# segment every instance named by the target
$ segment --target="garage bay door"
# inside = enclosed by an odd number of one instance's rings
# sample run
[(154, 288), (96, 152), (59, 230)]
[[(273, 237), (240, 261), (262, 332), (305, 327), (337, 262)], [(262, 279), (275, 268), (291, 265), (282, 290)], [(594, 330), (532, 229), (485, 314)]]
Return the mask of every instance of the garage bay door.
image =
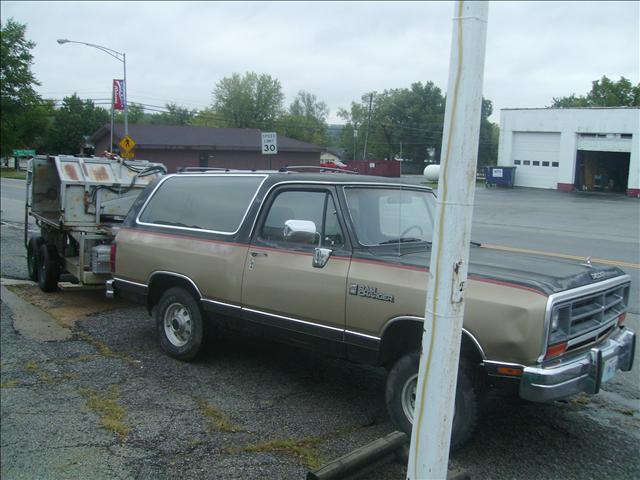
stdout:
[(513, 164), (517, 167), (516, 171), (515, 184), (519, 186), (556, 189), (559, 167), (560, 133), (538, 132), (513, 132), (512, 154)]

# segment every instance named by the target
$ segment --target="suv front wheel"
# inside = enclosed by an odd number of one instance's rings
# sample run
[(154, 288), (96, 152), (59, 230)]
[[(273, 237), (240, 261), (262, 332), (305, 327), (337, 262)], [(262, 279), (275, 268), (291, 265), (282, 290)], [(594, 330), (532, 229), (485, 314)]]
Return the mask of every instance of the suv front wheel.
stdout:
[(156, 310), (156, 325), (162, 349), (170, 356), (185, 361), (193, 360), (199, 353), (203, 343), (204, 331), (203, 316), (199, 305), (193, 296), (183, 288), (174, 287), (167, 290), (161, 297)]
[[(393, 366), (388, 377), (386, 387), (386, 400), (388, 411), (393, 422), (400, 430), (411, 436), (417, 387), (419, 362), (419, 352), (412, 352), (401, 357)], [(471, 380), (468, 370), (461, 360), (458, 374), (454, 415), (451, 436), (450, 450), (454, 451), (465, 443), (471, 436), (475, 428), (478, 415), (478, 395)]]

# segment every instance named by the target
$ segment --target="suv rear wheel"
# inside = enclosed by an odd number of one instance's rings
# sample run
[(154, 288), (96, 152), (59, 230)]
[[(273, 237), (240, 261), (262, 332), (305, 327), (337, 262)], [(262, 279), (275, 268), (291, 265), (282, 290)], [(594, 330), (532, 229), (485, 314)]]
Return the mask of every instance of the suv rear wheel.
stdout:
[(178, 287), (173, 287), (164, 292), (156, 309), (156, 325), (162, 349), (170, 356), (185, 361), (193, 360), (200, 352), (203, 343), (204, 333), (203, 315), (195, 298), (185, 289)]
[[(386, 387), (386, 400), (388, 411), (393, 422), (399, 429), (410, 436), (412, 428), (417, 386), (419, 361), (419, 352), (413, 352), (400, 358), (393, 366), (388, 377)], [(453, 451), (462, 446), (471, 436), (475, 428), (478, 415), (478, 396), (470, 377), (469, 371), (465, 368), (465, 364), (461, 361), (458, 375), (453, 423), (452, 428), (450, 450)]]

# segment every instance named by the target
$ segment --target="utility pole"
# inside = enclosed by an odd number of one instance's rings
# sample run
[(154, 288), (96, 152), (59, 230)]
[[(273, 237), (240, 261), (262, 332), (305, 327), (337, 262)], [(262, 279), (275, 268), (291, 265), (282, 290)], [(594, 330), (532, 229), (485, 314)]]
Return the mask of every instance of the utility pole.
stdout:
[(367, 127), (365, 137), (364, 149), (363, 154), (363, 161), (365, 161), (367, 152), (368, 138), (370, 126), (372, 103), (373, 94), (370, 94), (369, 104), (368, 115)]
[(356, 128), (354, 128), (353, 133), (354, 143), (353, 158), (354, 162), (356, 160), (357, 144), (358, 129)]
[(468, 265), (480, 121), (488, 9), (487, 1), (457, 1), (455, 6), (449, 76), (442, 147), (440, 178), (436, 203), (436, 218), (428, 279), (422, 345), (416, 393), (413, 427), (406, 480), (446, 479), (454, 407)]

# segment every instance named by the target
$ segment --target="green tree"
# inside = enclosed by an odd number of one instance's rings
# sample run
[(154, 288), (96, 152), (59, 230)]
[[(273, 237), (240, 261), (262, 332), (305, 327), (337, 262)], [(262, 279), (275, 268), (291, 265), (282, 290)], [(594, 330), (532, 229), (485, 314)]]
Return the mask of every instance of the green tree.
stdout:
[(110, 120), (110, 114), (105, 109), (95, 106), (91, 100), (82, 100), (75, 94), (70, 97), (65, 97), (60, 108), (56, 109), (54, 113), (53, 124), (50, 129), (45, 143), (46, 153), (59, 154), (75, 154), (79, 153), (84, 144), (84, 137), (91, 135)]
[(276, 121), (282, 115), (284, 97), (279, 81), (266, 74), (259, 75), (252, 72), (247, 72), (242, 76), (236, 72), (230, 77), (225, 77), (217, 83), (213, 92), (213, 109), (220, 117), (224, 126), (240, 128), (260, 128), (264, 130), (271, 130), (275, 128)]
[(553, 98), (552, 108), (591, 107), (640, 106), (640, 84), (633, 85), (630, 80), (622, 77), (617, 81), (613, 81), (604, 75), (600, 80), (593, 81), (591, 90), (585, 95), (577, 96), (575, 93), (568, 96)]
[(345, 150), (345, 159), (362, 160), (362, 148), (365, 134), (364, 129), (367, 120), (368, 104), (364, 105), (366, 97), (366, 102), (368, 102), (368, 95), (364, 95), (361, 102), (352, 102), (349, 109), (339, 108), (337, 115), (347, 123), (342, 132), (341, 148)]
[(216, 113), (213, 107), (208, 107), (201, 110), (197, 111), (191, 122), (192, 125), (209, 127), (216, 128), (224, 127), (226, 124), (224, 120), (221, 116)]
[[(403, 164), (403, 171), (422, 172), (425, 160), (439, 161), (441, 149), (445, 108), (445, 98), (441, 90), (432, 82), (415, 82), (408, 88), (392, 89), (373, 94), (371, 120), (367, 145), (367, 159), (388, 160), (402, 157), (407, 163)], [(355, 159), (362, 159), (368, 119), (369, 93), (362, 96), (361, 101), (352, 103), (350, 110), (340, 109), (337, 115), (346, 121), (346, 125), (341, 134), (341, 146), (345, 151), (345, 158), (354, 158), (354, 147), (356, 148)], [(495, 163), (497, 156), (497, 126), (488, 120), (492, 112), (492, 102), (483, 98), (478, 159), (480, 165)], [(357, 138), (354, 142), (354, 130), (357, 130)]]
[(495, 165), (497, 161), (499, 126), (489, 121), (493, 108), (491, 101), (483, 98), (482, 102), (481, 119), (479, 138), (478, 161), (478, 167), (483, 167), (489, 165)]
[[(144, 107), (141, 105), (136, 103), (128, 102), (127, 107), (127, 115), (129, 124), (133, 124), (146, 123), (145, 121), (146, 115), (144, 111)], [(124, 123), (124, 111), (116, 111), (114, 117), (114, 123), (119, 124)]]
[(188, 108), (179, 106), (173, 102), (165, 105), (167, 112), (158, 113), (150, 116), (146, 119), (147, 123), (165, 125), (176, 125), (180, 126), (189, 125), (195, 116), (197, 111), (188, 109)]
[(326, 120), (329, 114), (329, 110), (325, 102), (318, 101), (316, 96), (306, 91), (300, 91), (295, 98), (289, 107), (288, 111), (278, 120), (278, 126), (275, 130), (279, 133), (288, 137), (319, 145), (326, 145), (327, 141), (327, 124)]
[(9, 19), (4, 27), (0, 25), (0, 107), (2, 114), (0, 120), (1, 153), (8, 156), (14, 148), (32, 147), (37, 137), (46, 126), (46, 118), (43, 114), (43, 107), (40, 97), (33, 88), (39, 84), (31, 70), (33, 59), (31, 51), (35, 46), (35, 42), (25, 39), (26, 25), (15, 22), (13, 19)]
[[(440, 151), (444, 110), (444, 98), (440, 89), (431, 82), (423, 83), (417, 82), (406, 88), (385, 90), (381, 93), (373, 93), (372, 109), (367, 146), (367, 158), (376, 159), (392, 159), (400, 156), (414, 164), (414, 168), (419, 168), (428, 156), (428, 151)], [(355, 159), (362, 159), (368, 120), (369, 94), (364, 94), (359, 102), (353, 102), (350, 110), (340, 109), (338, 115), (348, 123), (342, 133), (342, 146), (345, 150), (347, 158), (354, 158), (353, 153), (355, 145)], [(354, 143), (354, 130), (357, 130), (357, 137)]]

